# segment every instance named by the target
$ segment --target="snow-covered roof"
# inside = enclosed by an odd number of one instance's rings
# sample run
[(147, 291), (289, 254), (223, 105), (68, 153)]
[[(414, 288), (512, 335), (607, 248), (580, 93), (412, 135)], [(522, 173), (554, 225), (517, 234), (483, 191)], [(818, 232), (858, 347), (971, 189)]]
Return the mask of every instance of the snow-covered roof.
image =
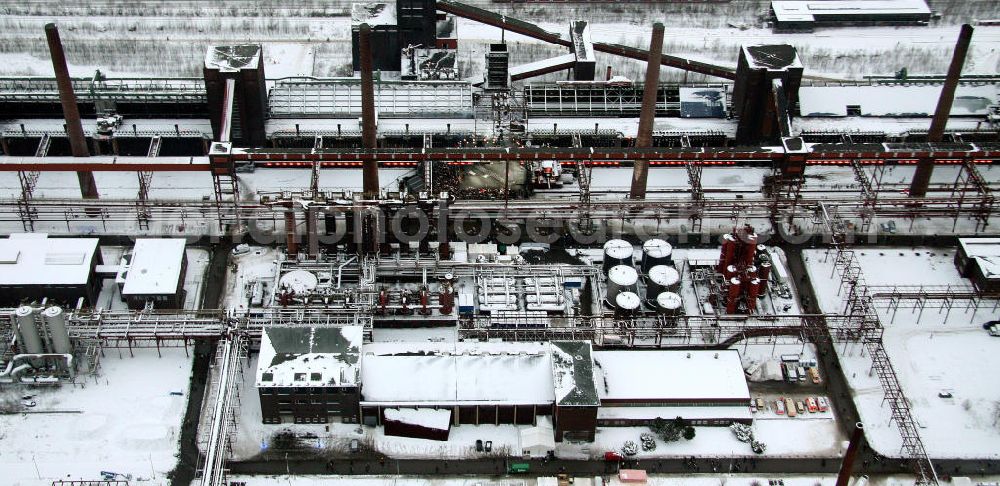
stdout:
[(275, 326), (266, 328), (262, 331), (256, 383), (257, 387), (292, 387), (350, 386), (358, 384), (359, 360), (363, 331), (361, 326), (331, 327), (310, 327)]
[(975, 261), (984, 277), (989, 280), (1000, 280), (1000, 238), (959, 238), (959, 244), (964, 254)]
[(590, 342), (582, 341), (557, 341), (551, 343), (552, 349), (552, 377), (556, 403), (561, 406), (599, 406), (600, 404), (594, 384), (592, 352), (592, 346)]
[(0, 239), (0, 285), (84, 285), (90, 280), (93, 261), (98, 249), (98, 238), (49, 238), (45, 233), (25, 233), (23, 234), (11, 234), (7, 239)]
[(262, 49), (260, 45), (227, 45), (225, 46), (213, 46), (208, 48), (205, 60), (205, 67), (211, 69), (216, 69), (226, 72), (232, 72), (244, 69), (257, 69), (261, 58), (261, 53)]
[(352, 3), (351, 14), (352, 25), (357, 25), (365, 23), (372, 27), (386, 25), (396, 25), (397, 23), (395, 3), (383, 2), (367, 2), (363, 3)]
[(751, 67), (761, 69), (765, 69), (773, 71), (780, 71), (792, 68), (803, 68), (796, 51), (793, 46), (786, 44), (768, 44), (764, 45), (745, 45), (741, 47), (745, 57)]
[(177, 291), (178, 281), (181, 277), (185, 253), (186, 240), (178, 238), (144, 238), (137, 239), (133, 248), (131, 261), (125, 277), (125, 282), (122, 291), (122, 295), (152, 295), (171, 294)]
[(823, 17), (834, 16), (841, 18), (848, 16), (871, 16), (928, 15), (932, 13), (924, 0), (827, 0), (823, 1), (809, 0), (792, 0), (786, 1), (776, 0), (771, 2), (771, 7), (778, 22), (824, 20)]
[(441, 430), (450, 430), (451, 418), (452, 413), (451, 409), (442, 409), (438, 410), (423, 408), (418, 409), (412, 408), (388, 408), (384, 410), (384, 416), (386, 421), (390, 421), (414, 425), (430, 429)]
[(421, 405), (471, 403), (507, 404), (547, 404), (553, 402), (553, 383), (550, 346), (546, 343), (474, 342), (435, 343), (429, 342), (395, 342), (391, 343), (366, 343), (363, 349), (361, 366), (362, 402), (368, 404)]
[(607, 402), (623, 401), (672, 402), (726, 400), (750, 400), (750, 395), (739, 355), (736, 350), (715, 351), (594, 351), (596, 386), (603, 405)]
[(539, 417), (538, 426), (522, 428), (519, 432), (520, 446), (521, 450), (531, 449), (554, 450), (556, 445), (555, 442), (553, 428), (550, 422), (545, 417)]
[[(942, 87), (938, 85), (900, 86), (886, 85), (873, 85), (871, 86), (804, 86), (799, 89), (799, 103), (801, 116), (847, 116), (847, 105), (858, 106), (862, 116), (930, 116), (934, 113)], [(957, 87), (950, 113), (951, 116), (985, 116), (988, 112), (988, 107), (1000, 102), (1000, 89), (995, 85), (962, 85)]]
[(959, 238), (958, 242), (964, 254), (969, 257), (992, 256), (1000, 256), (1000, 238)]
[(748, 405), (739, 405), (737, 406), (671, 406), (649, 407), (621, 406), (606, 406), (598, 409), (597, 420), (611, 420), (615, 419), (632, 420), (649, 420), (657, 418), (672, 419), (679, 416), (689, 420), (704, 419), (743, 419), (748, 420), (754, 417)]

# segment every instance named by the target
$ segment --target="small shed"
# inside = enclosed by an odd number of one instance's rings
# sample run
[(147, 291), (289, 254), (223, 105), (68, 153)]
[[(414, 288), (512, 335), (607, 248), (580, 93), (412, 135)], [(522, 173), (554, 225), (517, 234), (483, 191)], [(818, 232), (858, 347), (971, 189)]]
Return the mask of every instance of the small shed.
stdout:
[(520, 446), (521, 452), (524, 457), (537, 458), (542, 458), (547, 456), (555, 450), (555, 443), (553, 427), (546, 418), (539, 418), (537, 426), (524, 428), (520, 430)]
[(130, 255), (124, 257), (118, 277), (122, 297), (131, 309), (141, 309), (151, 300), (157, 308), (172, 309), (181, 309), (184, 305), (185, 294), (183, 287), (187, 271), (186, 240), (178, 238), (144, 238), (137, 239)]

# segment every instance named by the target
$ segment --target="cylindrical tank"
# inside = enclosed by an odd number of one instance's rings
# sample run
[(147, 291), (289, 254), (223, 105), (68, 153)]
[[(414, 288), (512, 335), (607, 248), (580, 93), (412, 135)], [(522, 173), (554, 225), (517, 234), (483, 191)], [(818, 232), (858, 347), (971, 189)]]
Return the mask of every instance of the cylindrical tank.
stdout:
[(279, 287), (298, 295), (303, 295), (311, 293), (318, 285), (318, 278), (314, 273), (304, 270), (294, 270), (287, 273), (280, 278), (278, 283)]
[(646, 298), (650, 300), (656, 299), (660, 294), (666, 291), (676, 291), (679, 286), (680, 276), (677, 270), (670, 266), (662, 265), (658, 265), (649, 269), (647, 276), (647, 281)]
[(19, 346), (21, 353), (32, 354), (37, 354), (44, 353), (43, 345), (33, 313), (33, 308), (29, 306), (20, 306), (15, 311), (15, 318), (18, 326)]
[(743, 246), (744, 255), (743, 256), (743, 265), (748, 266), (753, 265), (754, 259), (756, 255), (758, 236), (754, 233), (749, 233), (745, 235), (746, 240)]
[(737, 309), (737, 305), (741, 291), (741, 281), (738, 277), (734, 277), (729, 280), (729, 285), (727, 291), (727, 295), (726, 310), (728, 314), (735, 314)]
[(747, 292), (747, 298), (746, 300), (748, 311), (751, 312), (755, 311), (758, 297), (760, 294), (761, 281), (756, 278), (749, 280)]
[(758, 277), (761, 281), (761, 288), (760, 293), (763, 294), (766, 292), (768, 286), (770, 273), (772, 268), (772, 264), (768, 261), (764, 261), (759, 265)]
[(629, 291), (633, 289), (638, 279), (638, 275), (636, 271), (633, 267), (626, 265), (617, 265), (609, 270), (608, 275), (606, 294), (608, 302), (612, 303), (616, 302), (616, 298), (621, 292)]
[(656, 297), (656, 304), (660, 311), (667, 314), (674, 315), (681, 313), (683, 304), (681, 297), (677, 293), (671, 292), (663, 292)]
[(726, 280), (728, 280), (738, 275), (738, 270), (736, 265), (729, 265), (721, 272)]
[(619, 310), (627, 312), (635, 311), (640, 307), (641, 301), (636, 293), (629, 291), (624, 291), (617, 295), (614, 300), (615, 305)]
[(60, 307), (56, 306), (52, 306), (45, 309), (42, 314), (47, 327), (52, 344), (52, 348), (55, 353), (63, 354), (67, 354), (71, 352), (71, 344), (65, 320), (65, 315)]
[(620, 265), (626, 265), (631, 266), (634, 249), (630, 242), (619, 239), (614, 239), (607, 241), (604, 245), (604, 251), (602, 268), (606, 274), (614, 267)]
[(746, 280), (752, 280), (758, 277), (758, 267), (754, 266), (755, 265), (751, 265), (746, 267), (744, 273), (746, 277)]
[(733, 234), (727, 234), (722, 235), (722, 246), (719, 263), (717, 269), (718, 273), (723, 273), (723, 270), (728, 266), (735, 263), (735, 257), (738, 245), (737, 240)]
[(762, 244), (758, 244), (756, 247), (755, 256), (755, 260), (754, 264), (758, 266), (767, 259), (767, 255), (766, 246)]
[(641, 267), (644, 273), (649, 271), (652, 268), (659, 265), (670, 265), (673, 263), (671, 258), (672, 252), (672, 247), (667, 241), (660, 239), (649, 239), (643, 245), (643, 253)]

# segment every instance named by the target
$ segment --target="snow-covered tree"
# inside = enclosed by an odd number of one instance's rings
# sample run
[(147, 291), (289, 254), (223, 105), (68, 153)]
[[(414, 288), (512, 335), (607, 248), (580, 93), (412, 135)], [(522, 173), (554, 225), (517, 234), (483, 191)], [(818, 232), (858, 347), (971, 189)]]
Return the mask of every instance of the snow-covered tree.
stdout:
[(629, 457), (634, 456), (638, 453), (638, 447), (634, 441), (626, 441), (622, 446), (621, 450), (624, 455)]

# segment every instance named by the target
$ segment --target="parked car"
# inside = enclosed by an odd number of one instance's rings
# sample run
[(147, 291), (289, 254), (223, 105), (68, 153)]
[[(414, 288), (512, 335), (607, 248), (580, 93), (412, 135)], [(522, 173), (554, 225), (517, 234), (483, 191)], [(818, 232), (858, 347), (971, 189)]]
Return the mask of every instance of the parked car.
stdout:
[(619, 461), (624, 460), (622, 456), (616, 452), (612, 451), (608, 451), (604, 453), (604, 460), (607, 461)]
[(795, 402), (795, 406), (798, 413), (800, 414), (804, 414), (806, 413), (806, 409), (804, 403), (800, 400), (799, 400)]
[(784, 397), (784, 403), (787, 415), (790, 417), (795, 417), (797, 414), (796, 406), (792, 398)]
[(483, 442), (480, 438), (475, 441), (475, 448), (476, 452), (483, 452), (484, 448)]
[(759, 397), (756, 398), (757, 408), (761, 410), (766, 410), (766, 403), (763, 398)]
[(812, 367), (808, 368), (808, 373), (813, 384), (821, 384), (821, 381), (818, 370), (816, 367)]
[(943, 390), (938, 393), (939, 398), (949, 398), (947, 399), (953, 398), (953, 394), (949, 391), (945, 390)]
[(491, 440), (487, 440), (484, 444), (484, 451), (488, 453), (492, 451), (492, 442)]
[(775, 403), (776, 408), (775, 409), (775, 413), (778, 415), (784, 415), (785, 413), (785, 403), (783, 398), (779, 398)]
[(808, 397), (806, 400), (806, 406), (809, 412), (812, 413), (817, 413), (818, 411), (818, 407), (816, 401), (813, 397)]
[(829, 405), (827, 399), (824, 397), (818, 397), (817, 400), (817, 406), (819, 411), (821, 412), (825, 412), (829, 409)]
[(798, 378), (798, 381), (805, 381), (806, 379), (806, 371), (805, 367), (799, 365), (796, 369)]
[(358, 453), (360, 450), (360, 441), (357, 439), (352, 439), (349, 444), (349, 451), (352, 453)]

